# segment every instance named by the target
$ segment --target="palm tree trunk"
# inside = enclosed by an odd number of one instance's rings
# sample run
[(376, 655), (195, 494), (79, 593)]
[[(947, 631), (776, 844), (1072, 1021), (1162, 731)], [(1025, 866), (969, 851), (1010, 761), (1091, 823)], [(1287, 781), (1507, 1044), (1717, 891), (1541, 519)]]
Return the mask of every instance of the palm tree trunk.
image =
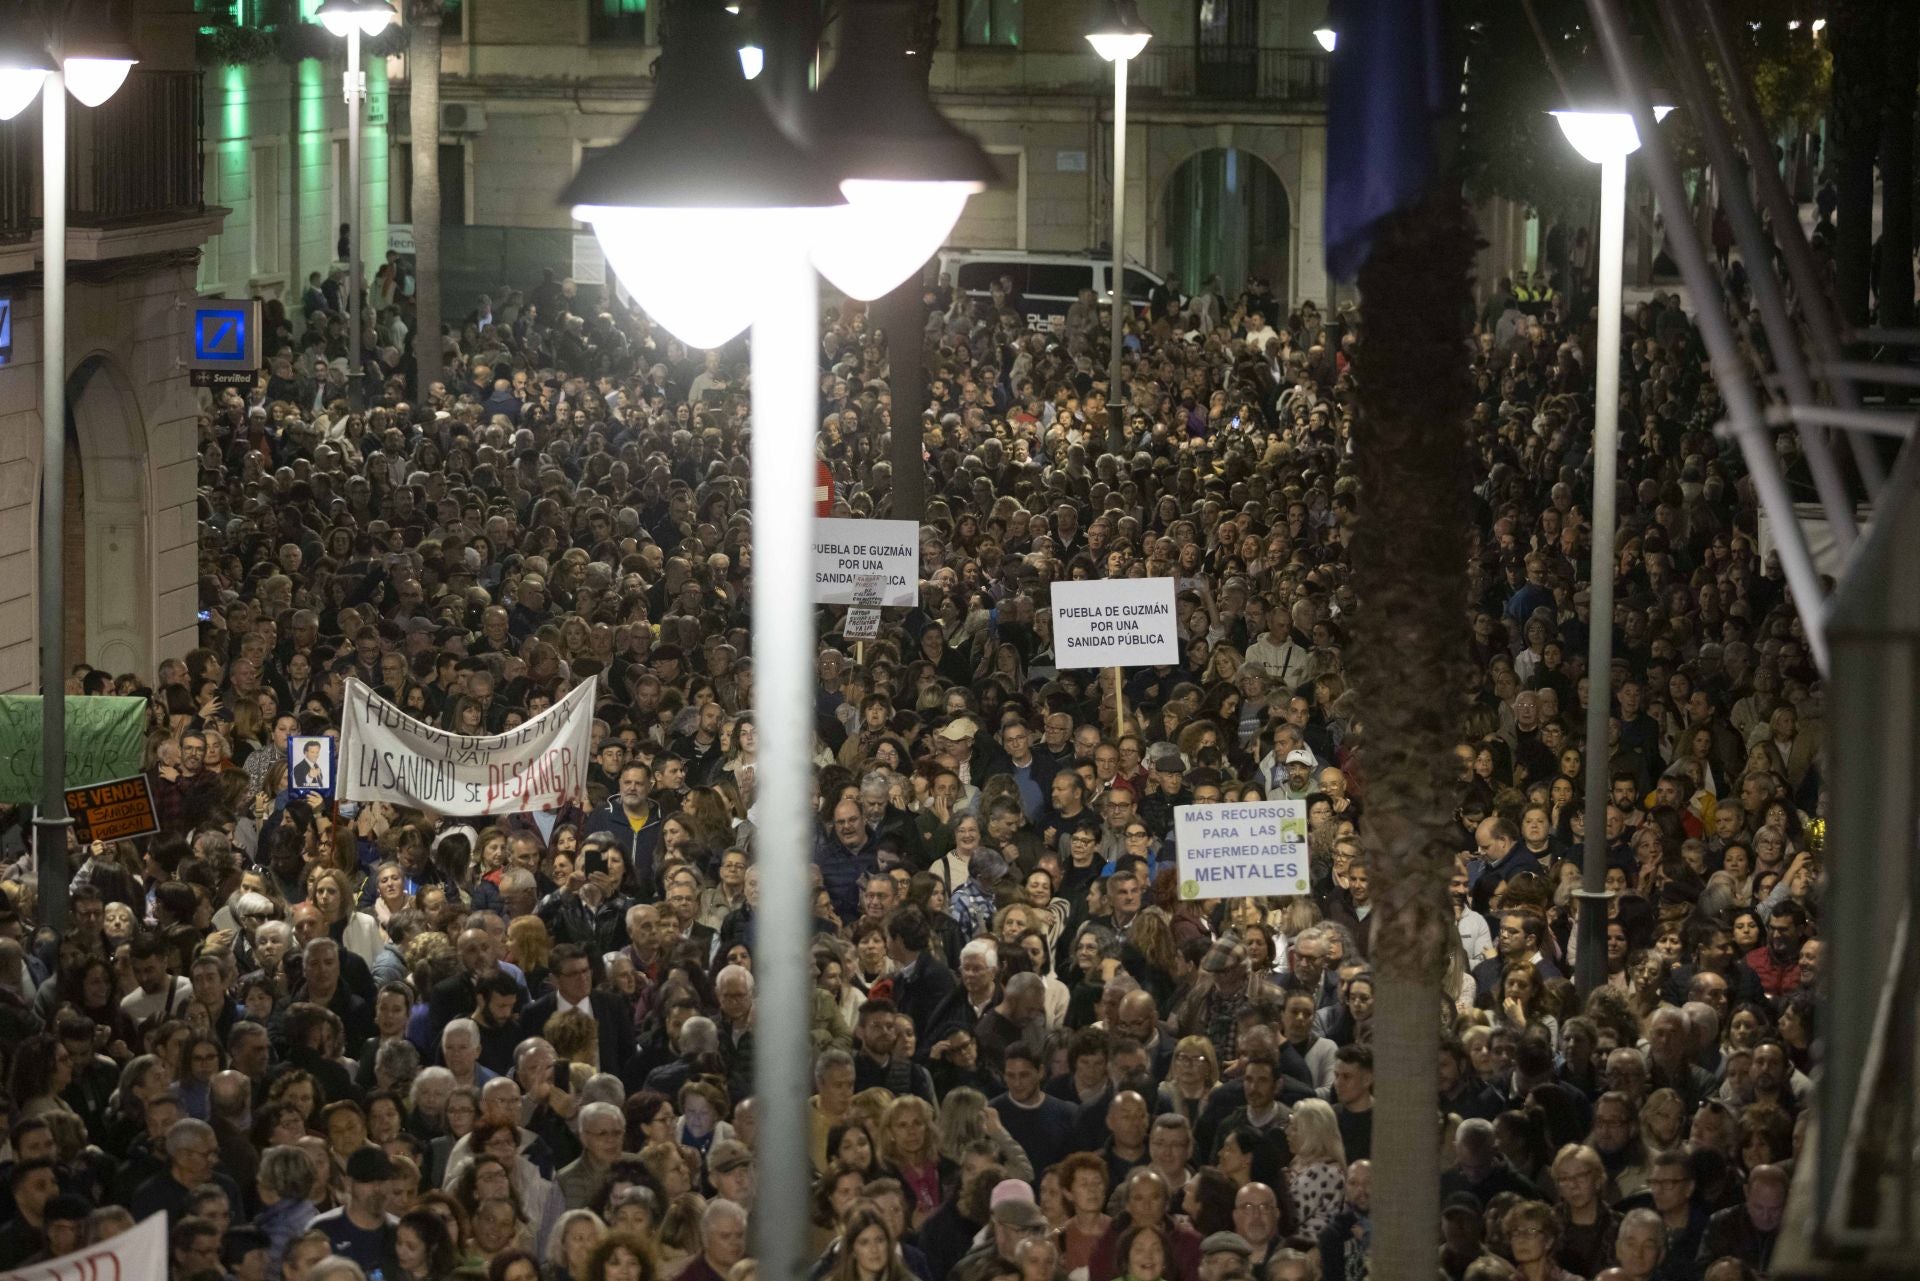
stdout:
[(1371, 1275), (1380, 1278), (1431, 1277), (1435, 1266), (1439, 1217), (1436, 1071), (1442, 1013), (1451, 1011), (1453, 996), (1440, 990), (1447, 947), (1459, 946), (1445, 892), (1454, 850), (1443, 834), (1454, 804), (1454, 746), (1462, 713), (1469, 647), (1467, 564), (1471, 531), (1465, 426), (1471, 405), (1467, 382), (1472, 262), (1479, 242), (1461, 194), (1442, 180), (1421, 204), (1385, 221), (1360, 279), (1364, 315), (1355, 366), (1360, 405), (1353, 436), (1363, 505), (1353, 544), (1355, 589), (1364, 603), (1353, 630), (1353, 672), (1361, 703), (1361, 767), (1368, 798), (1367, 858), (1375, 887), (1371, 959), (1379, 978), (1373, 1027), (1375, 1066)]
[(1829, 21), (1832, 56), (1833, 134), (1832, 155), (1836, 171), (1839, 202), (1835, 217), (1835, 289), (1843, 317), (1849, 325), (1862, 326), (1869, 321), (1874, 173), (1882, 110), (1885, 11), (1873, 0), (1835, 0)]
[(1916, 75), (1920, 67), (1920, 9), (1910, 5), (1895, 5), (1887, 16), (1886, 85), (1882, 99), (1883, 122), (1879, 148), (1882, 195), (1882, 231), (1877, 288), (1879, 324), (1889, 327), (1910, 327), (1915, 320), (1913, 254), (1914, 238), (1914, 120), (1917, 90)]
[(415, 319), (413, 331), (416, 403), (424, 398), (431, 384), (444, 376), (444, 355), (441, 336), (442, 315), (440, 254), (441, 187), (438, 161), (442, 32), (442, 0), (413, 0), (408, 15), (412, 29), (409, 56), (412, 175), (411, 211), (415, 248)]

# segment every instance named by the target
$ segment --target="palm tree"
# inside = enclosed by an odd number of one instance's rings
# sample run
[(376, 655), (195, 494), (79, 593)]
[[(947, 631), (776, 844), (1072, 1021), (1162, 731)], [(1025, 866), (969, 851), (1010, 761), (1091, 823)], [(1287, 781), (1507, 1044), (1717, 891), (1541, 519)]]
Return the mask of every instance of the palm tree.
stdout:
[(430, 383), (442, 377), (440, 243), (441, 191), (438, 159), (443, 0), (411, 0), (407, 10), (411, 34), (409, 57), (412, 172), (411, 211), (415, 250), (415, 326), (413, 334), (416, 380), (415, 401), (425, 396)]
[(1467, 449), (1470, 276), (1478, 236), (1458, 186), (1440, 179), (1419, 204), (1383, 220), (1359, 280), (1365, 313), (1354, 366), (1359, 400), (1353, 443), (1363, 503), (1353, 542), (1354, 587), (1364, 603), (1353, 630), (1353, 671), (1361, 703), (1361, 770), (1368, 784), (1367, 856), (1375, 890), (1371, 961), (1379, 978), (1373, 1027), (1375, 1066), (1371, 1276), (1385, 1279), (1433, 1276), (1439, 1217), (1436, 1073), (1441, 1015), (1454, 999), (1440, 988), (1447, 947), (1459, 946), (1445, 890), (1454, 851), (1442, 833), (1452, 811), (1453, 775), (1469, 649), (1467, 570), (1471, 530)]
[(1862, 326), (1869, 320), (1875, 158), (1880, 144), (1883, 103), (1886, 91), (1885, 58), (1888, 10), (1871, 0), (1836, 0), (1829, 19), (1829, 39), (1833, 62), (1833, 124), (1831, 154), (1838, 194), (1834, 248), (1835, 290), (1843, 317), (1849, 325)]

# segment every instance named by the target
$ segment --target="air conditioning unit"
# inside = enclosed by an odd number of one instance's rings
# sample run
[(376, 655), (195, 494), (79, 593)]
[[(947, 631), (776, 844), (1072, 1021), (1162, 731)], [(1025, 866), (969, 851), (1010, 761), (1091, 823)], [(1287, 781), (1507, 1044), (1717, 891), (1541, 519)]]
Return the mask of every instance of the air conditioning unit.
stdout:
[(463, 103), (442, 103), (440, 109), (440, 127), (442, 132), (457, 133), (481, 132), (486, 126), (485, 107)]

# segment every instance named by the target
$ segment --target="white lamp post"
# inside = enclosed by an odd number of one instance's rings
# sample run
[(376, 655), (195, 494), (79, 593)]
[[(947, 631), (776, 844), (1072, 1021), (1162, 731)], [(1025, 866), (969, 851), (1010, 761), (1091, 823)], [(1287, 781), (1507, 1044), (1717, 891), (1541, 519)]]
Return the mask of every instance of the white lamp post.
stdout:
[[(1564, 110), (1552, 112), (1569, 142), (1586, 159), (1601, 166), (1598, 323), (1595, 357), (1596, 386), (1588, 660), (1588, 689), (1586, 715), (1583, 882), (1577, 960), (1578, 988), (1583, 995), (1604, 978), (1605, 936), (1606, 807), (1608, 802), (1608, 736), (1611, 678), (1620, 350), (1627, 159), (1641, 144), (1631, 116), (1623, 111)], [(1663, 118), (1671, 107), (1656, 107), (1656, 118)]]
[[(884, 292), (921, 265), (960, 212), (940, 184), (985, 180), (962, 162), (930, 166), (927, 152), (953, 146), (900, 98), (892, 118), (871, 113), (864, 137), (842, 138), (834, 132), (849, 106), (862, 100), (853, 59), (864, 48), (885, 68), (886, 37), (871, 36), (872, 5), (848, 6), (843, 49), (809, 128), (811, 152), (784, 136), (745, 80), (736, 39), (717, 0), (677, 6), (652, 105), (624, 140), (585, 164), (561, 198), (594, 229), (610, 265), (649, 315), (690, 345), (712, 347), (752, 325), (753, 630), (756, 636), (753, 707), (761, 735), (754, 810), (761, 891), (756, 917), (756, 1095), (761, 1101), (756, 1253), (768, 1275), (797, 1276), (805, 1266), (809, 1154), (811, 914), (813, 679), (814, 637), (810, 566), (816, 421), (819, 294), (810, 256), (818, 257), (851, 287)], [(875, 261), (850, 263), (844, 247), (869, 222), (868, 201), (910, 225), (866, 245)], [(841, 180), (862, 204), (851, 209)]]
[(1121, 453), (1124, 439), (1124, 408), (1121, 387), (1125, 321), (1128, 305), (1125, 288), (1124, 259), (1126, 124), (1128, 65), (1147, 45), (1153, 34), (1138, 14), (1134, 0), (1107, 0), (1098, 21), (1085, 35), (1097, 53), (1114, 67), (1112, 238), (1110, 280), (1111, 306), (1111, 347), (1109, 363), (1109, 452)]
[(347, 67), (343, 77), (343, 95), (348, 117), (348, 188), (347, 236), (349, 249), (348, 316), (350, 329), (348, 399), (349, 408), (357, 411), (363, 407), (364, 395), (361, 237), (361, 117), (367, 94), (365, 77), (361, 64), (361, 36), (374, 37), (399, 17), (388, 0), (325, 0), (314, 14), (330, 33), (347, 41)]
[(42, 319), (42, 442), (39, 547), (39, 611), (42, 711), (42, 784), (35, 819), (37, 882), (41, 921), (57, 931), (66, 927), (66, 848), (71, 821), (65, 803), (64, 545), (66, 376), (65, 335), (67, 240), (66, 158), (67, 144), (65, 90), (88, 107), (99, 107), (120, 88), (137, 59), (132, 49), (105, 32), (81, 29), (57, 33), (50, 50), (27, 42), (0, 49), (0, 119), (18, 115), (38, 92), (42, 111), (43, 314)]

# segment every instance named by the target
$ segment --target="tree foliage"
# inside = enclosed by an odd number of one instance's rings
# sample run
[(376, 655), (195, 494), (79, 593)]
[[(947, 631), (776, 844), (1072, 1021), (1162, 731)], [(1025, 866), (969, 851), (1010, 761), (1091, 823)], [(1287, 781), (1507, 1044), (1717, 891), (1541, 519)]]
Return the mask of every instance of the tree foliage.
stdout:
[[(1610, 81), (1597, 50), (1584, 0), (1463, 0), (1458, 7), (1466, 56), (1463, 166), (1470, 194), (1477, 198), (1506, 197), (1551, 214), (1586, 208), (1592, 201), (1593, 180), (1589, 165), (1568, 147), (1548, 112), (1567, 103), (1568, 92), (1582, 98), (1611, 95)], [(1815, 36), (1803, 7), (1788, 0), (1745, 0), (1727, 11), (1742, 70), (1766, 127), (1775, 137), (1814, 127), (1829, 108), (1832, 71), (1830, 41)], [(1626, 7), (1643, 66), (1656, 87), (1678, 82), (1668, 69), (1653, 0), (1630, 0)], [(1697, 169), (1706, 163), (1697, 120), (1681, 110), (1662, 127), (1681, 170)], [(1727, 114), (1721, 69), (1713, 65), (1710, 76), (1723, 119)], [(1695, 44), (1709, 46), (1703, 30)]]

